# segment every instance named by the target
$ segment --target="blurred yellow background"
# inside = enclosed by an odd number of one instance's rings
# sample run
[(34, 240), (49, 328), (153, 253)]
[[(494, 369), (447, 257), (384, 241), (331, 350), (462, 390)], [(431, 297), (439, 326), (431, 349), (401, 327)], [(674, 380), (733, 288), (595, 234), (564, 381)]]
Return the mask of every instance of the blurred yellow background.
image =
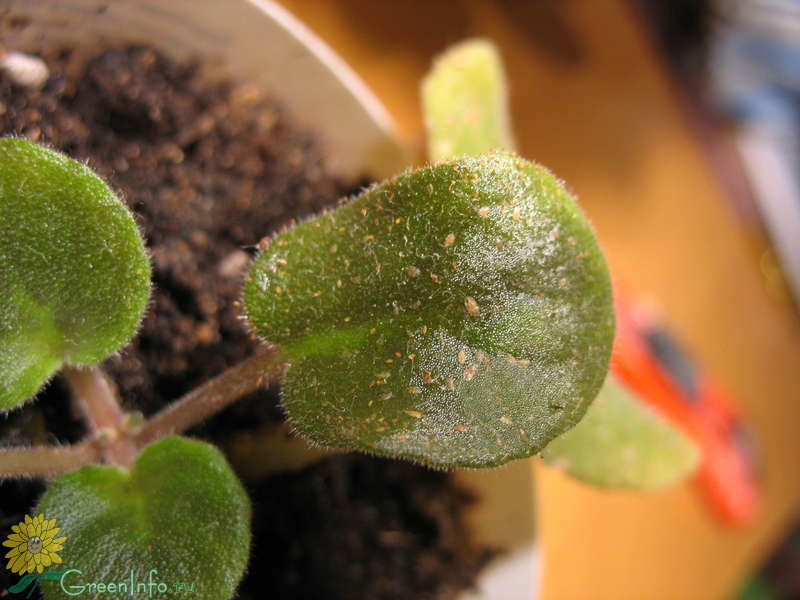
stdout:
[(764, 471), (765, 506), (758, 522), (743, 532), (727, 529), (714, 520), (691, 482), (669, 491), (644, 495), (596, 491), (538, 466), (540, 516), (544, 561), (543, 599), (728, 599), (743, 577), (761, 561), (796, 514), (800, 497), (800, 420), (798, 377), (800, 370), (800, 320), (789, 304), (769, 295), (759, 265), (764, 240), (737, 216), (680, 101), (679, 95), (644, 28), (628, 3), (618, 0), (539, 2), (475, 0), (450, 1), (281, 0), (284, 5), (328, 42), (359, 73), (393, 114), (404, 142), (421, 152), (423, 137), (417, 87), (434, 54), (466, 36), (485, 35), (497, 40), (507, 66), (515, 128), (522, 154), (546, 165), (568, 182), (593, 221), (617, 279), (630, 288), (659, 299), (671, 328), (709, 373), (732, 387), (759, 442)]

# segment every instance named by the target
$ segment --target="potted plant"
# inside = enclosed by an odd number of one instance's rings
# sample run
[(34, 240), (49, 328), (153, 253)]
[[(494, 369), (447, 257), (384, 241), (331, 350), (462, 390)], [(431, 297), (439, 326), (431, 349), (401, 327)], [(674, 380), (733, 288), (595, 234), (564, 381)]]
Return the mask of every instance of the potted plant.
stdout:
[[(271, 379), (282, 379), (284, 406), (295, 429), (318, 445), (406, 458), (438, 467), (487, 467), (537, 453), (580, 419), (604, 380), (613, 329), (609, 278), (591, 231), (571, 198), (548, 172), (507, 152), (460, 158), (398, 176), (366, 191), (352, 202), (265, 240), (246, 278), (243, 300), (249, 324), (257, 334), (273, 344), (143, 423), (132, 422), (118, 407), (105, 377), (95, 368), (74, 368), (94, 363), (120, 348), (135, 330), (149, 295), (149, 265), (134, 222), (107, 186), (90, 171), (50, 151), (19, 140), (3, 140), (4, 216), (4, 299), (3, 406), (20, 406), (61, 364), (95, 434), (76, 447), (5, 451), (4, 474), (55, 473), (102, 460), (121, 466), (84, 467), (55, 479), (40, 505), (42, 513), (57, 513), (71, 531), (71, 560), (101, 574), (108, 564), (138, 572), (157, 567), (164, 579), (196, 584), (200, 598), (231, 597), (249, 555), (248, 502), (239, 483), (217, 450), (201, 443), (173, 436)], [(682, 438), (622, 394), (611, 392), (579, 427), (553, 447), (548, 458), (597, 483), (660, 484), (687, 470), (693, 457)], [(508, 146), (503, 100), (491, 49), (478, 45), (459, 49), (443, 61), (427, 89), (433, 159)], [(651, 480), (619, 481), (619, 471), (586, 456), (587, 442), (608, 429), (625, 435), (605, 441), (605, 456), (613, 459), (618, 448), (657, 448), (651, 456), (675, 456)], [(41, 574), (61, 551), (53, 520), (36, 517), (19, 525), (12, 564)], [(461, 85), (465, 63), (479, 81), (477, 97), (460, 97), (451, 90)], [(61, 581), (44, 584), (47, 596), (64, 593)]]

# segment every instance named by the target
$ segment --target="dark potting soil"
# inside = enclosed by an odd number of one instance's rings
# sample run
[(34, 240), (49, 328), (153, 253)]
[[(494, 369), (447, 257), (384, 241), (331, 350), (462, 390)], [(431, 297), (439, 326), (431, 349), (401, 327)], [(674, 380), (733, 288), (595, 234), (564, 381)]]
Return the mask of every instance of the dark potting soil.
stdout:
[[(240, 293), (242, 272), (259, 239), (297, 217), (305, 216), (334, 203), (346, 188), (324, 170), (314, 139), (293, 126), (280, 107), (250, 88), (201, 83), (196, 65), (178, 65), (146, 47), (105, 50), (91, 57), (67, 49), (45, 56), (52, 74), (42, 90), (21, 89), (0, 76), (0, 135), (20, 135), (52, 146), (86, 162), (106, 178), (136, 213), (151, 252), (155, 286), (150, 310), (133, 344), (104, 364), (126, 406), (148, 414), (251, 354), (256, 346), (240, 320), (235, 302)], [(248, 483), (254, 507), (254, 543), (250, 569), (240, 588), (241, 598), (408, 599), (440, 598), (471, 586), (490, 553), (470, 542), (461, 512), (471, 499), (454, 485), (448, 475), (399, 462), (345, 454), (302, 470)], [(71, 410), (65, 388), (56, 377), (35, 402), (0, 419), (0, 445), (77, 441), (85, 430)], [(281, 418), (276, 389), (259, 392), (237, 403), (193, 432), (210, 440), (225, 440), (238, 431)], [(34, 506), (45, 485), (38, 481), (0, 481), (0, 537)], [(0, 594), (18, 578), (0, 568)]]

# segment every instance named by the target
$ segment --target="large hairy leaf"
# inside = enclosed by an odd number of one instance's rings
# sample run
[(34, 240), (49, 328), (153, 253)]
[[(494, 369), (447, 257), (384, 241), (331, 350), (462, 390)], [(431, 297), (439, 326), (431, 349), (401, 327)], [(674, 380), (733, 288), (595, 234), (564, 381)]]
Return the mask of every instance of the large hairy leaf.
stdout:
[(87, 167), (61, 154), (22, 139), (0, 138), (0, 411), (13, 408), (32, 396), (53, 372), (63, 364), (89, 364), (98, 362), (124, 345), (134, 333), (146, 307), (150, 288), (150, 268), (142, 240), (131, 214), (104, 182)]
[[(250, 554), (250, 502), (241, 484), (219, 451), (208, 444), (174, 436), (165, 438), (144, 449), (130, 470), (109, 466), (88, 466), (61, 476), (51, 483), (37, 510), (48, 519), (55, 519), (61, 535), (67, 538), (60, 553), (63, 563), (56, 568), (73, 570), (57, 582), (41, 582), (47, 600), (63, 599), (75, 596), (81, 586), (93, 582), (130, 582), (132, 571), (136, 582), (147, 582), (152, 570), (156, 569), (155, 582), (168, 585), (168, 593), (149, 588), (149, 596), (163, 598), (184, 593), (199, 600), (225, 600), (232, 598), (245, 569)], [(84, 590), (83, 595), (117, 600), (148, 595), (137, 588), (134, 594), (122, 589), (97, 595)], [(176, 591), (175, 584), (194, 584), (194, 593)]]
[(592, 232), (575, 202), (548, 170), (510, 154), (501, 152), (476, 158), (468, 157), (407, 173), (371, 189), (333, 211), (296, 226), (275, 237), (253, 263), (243, 292), (249, 323), (264, 340), (281, 345), (290, 363), (283, 382), (283, 402), (293, 425), (302, 434), (320, 445), (398, 456), (438, 466), (491, 466), (535, 453), (579, 420), (599, 389), (606, 373), (614, 327), (608, 271)]

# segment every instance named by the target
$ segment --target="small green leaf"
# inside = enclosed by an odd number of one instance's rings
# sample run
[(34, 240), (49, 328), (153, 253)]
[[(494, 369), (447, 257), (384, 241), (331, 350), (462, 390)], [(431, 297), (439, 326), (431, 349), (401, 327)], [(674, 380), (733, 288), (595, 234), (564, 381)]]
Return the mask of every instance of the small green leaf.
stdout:
[(581, 422), (574, 428), (549, 444), (543, 454), (546, 462), (562, 468), (573, 477), (600, 487), (640, 489), (652, 489), (665, 487), (691, 474), (697, 465), (699, 455), (697, 447), (681, 432), (636, 398), (610, 375), (603, 388)]
[(150, 266), (141, 237), (131, 214), (103, 181), (86, 166), (58, 153), (23, 139), (3, 138), (0, 142), (0, 410), (12, 409), (35, 394), (43, 383), (63, 364), (90, 364), (98, 362), (124, 345), (134, 334), (148, 302), (150, 287)]
[[(224, 600), (232, 598), (246, 567), (250, 551), (250, 502), (240, 482), (218, 450), (205, 443), (173, 436), (163, 439), (145, 448), (130, 471), (113, 466), (88, 466), (61, 476), (51, 483), (37, 510), (48, 519), (55, 519), (60, 530), (58, 535), (67, 537), (60, 552), (63, 562), (58, 568), (77, 569), (82, 573), (70, 573), (64, 581), (66, 586), (103, 582), (129, 582), (132, 571), (137, 582), (147, 581), (152, 569), (157, 569), (154, 581), (168, 584), (169, 594), (152, 589), (149, 596), (163, 598), (176, 593), (175, 584), (194, 584), (193, 598), (200, 600)], [(41, 583), (47, 600), (64, 599), (75, 594), (64, 591), (59, 583)], [(118, 589), (116, 593), (104, 593), (101, 597), (122, 600), (132, 595)], [(146, 596), (137, 589), (133, 596)]]
[(428, 135), (428, 154), (431, 161), (438, 161), (465, 154), (477, 155), (489, 150), (500, 149), (514, 150), (514, 141), (511, 131), (505, 77), (499, 51), (491, 41), (480, 39), (471, 39), (453, 46), (437, 58), (432, 69), (423, 81), (421, 89), (422, 103)]
[(282, 395), (290, 421), (301, 434), (322, 445), (406, 458), (437, 466), (491, 466), (535, 453), (579, 420), (605, 379), (614, 328), (610, 283), (606, 265), (589, 226), (573, 199), (547, 170), (506, 152), (466, 158), (406, 173), (369, 190), (347, 204), (277, 235), (253, 263), (243, 293), (249, 321), (261, 338), (281, 345), (290, 364), (285, 374)]

